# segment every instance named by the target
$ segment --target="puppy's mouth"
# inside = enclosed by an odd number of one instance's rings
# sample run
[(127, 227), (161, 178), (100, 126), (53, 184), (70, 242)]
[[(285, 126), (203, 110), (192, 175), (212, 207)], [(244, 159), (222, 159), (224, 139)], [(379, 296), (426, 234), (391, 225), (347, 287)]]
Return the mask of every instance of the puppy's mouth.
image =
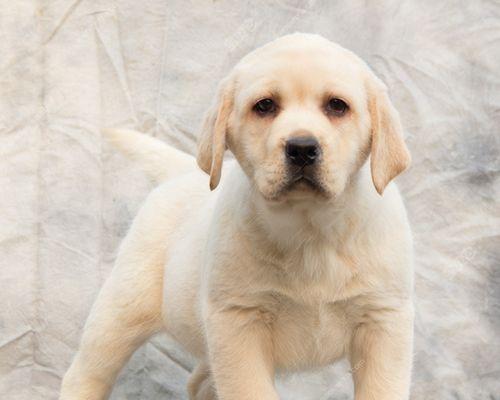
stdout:
[(284, 189), (287, 191), (310, 191), (319, 193), (323, 193), (325, 191), (322, 185), (318, 181), (315, 175), (315, 170), (305, 168), (301, 168), (294, 171), (289, 171), (289, 177)]
[(320, 187), (316, 180), (310, 177), (302, 175), (301, 175), (293, 177), (289, 182), (286, 187), (287, 190), (301, 189), (319, 191)]
[(266, 200), (273, 202), (281, 202), (291, 200), (299, 200), (303, 201), (316, 200), (330, 200), (332, 196), (331, 192), (324, 185), (318, 175), (319, 171), (313, 167), (292, 168), (288, 167), (285, 175), (271, 192), (261, 191), (261, 193)]

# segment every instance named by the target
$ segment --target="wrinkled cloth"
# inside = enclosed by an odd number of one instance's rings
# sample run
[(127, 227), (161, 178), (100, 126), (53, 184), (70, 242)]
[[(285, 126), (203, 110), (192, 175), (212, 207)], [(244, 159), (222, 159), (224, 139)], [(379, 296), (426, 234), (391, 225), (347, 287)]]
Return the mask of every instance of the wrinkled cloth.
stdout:
[[(415, 238), (416, 300), (415, 359), (411, 399), (499, 399), (500, 391), (500, 205), (500, 3), (496, 1), (314, 1), (211, 1), (128, 0), (106, 1), (2, 1), (0, 8), (0, 398), (7, 400), (56, 399), (63, 374), (71, 362), (92, 303), (110, 271), (118, 247), (142, 201), (153, 186), (139, 168), (105, 143), (99, 129), (106, 126), (131, 127), (159, 138), (187, 152), (194, 153), (198, 126), (219, 82), (235, 62), (252, 49), (283, 34), (298, 31), (319, 33), (360, 54), (386, 83), (404, 124), (413, 160), (412, 168), (397, 180), (406, 202)], [(111, 399), (187, 399), (185, 385), (194, 360), (164, 335), (159, 335), (137, 351), (118, 379)], [(328, 368), (280, 377), (277, 384), (283, 400), (353, 399), (351, 377), (346, 361)]]

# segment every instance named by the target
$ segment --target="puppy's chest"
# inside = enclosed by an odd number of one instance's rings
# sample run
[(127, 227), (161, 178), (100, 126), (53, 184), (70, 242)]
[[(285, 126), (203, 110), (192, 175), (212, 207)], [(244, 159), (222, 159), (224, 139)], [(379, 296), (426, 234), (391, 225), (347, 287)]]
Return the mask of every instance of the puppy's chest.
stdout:
[(277, 347), (276, 356), (279, 365), (285, 369), (320, 366), (330, 363), (343, 356), (349, 343), (353, 322), (349, 316), (350, 299), (363, 291), (356, 268), (347, 257), (340, 256), (337, 252), (322, 250), (314, 253), (306, 251), (289, 260), (279, 282), (275, 288), (277, 295), (276, 300), (277, 310), (273, 327)]
[(282, 298), (278, 310), (274, 317), (272, 328), (275, 347), (275, 357), (278, 367), (288, 370), (317, 367), (326, 365), (342, 357), (345, 353), (351, 338), (352, 322), (349, 317), (347, 304), (341, 301), (337, 302), (310, 304), (299, 303), (287, 298)]

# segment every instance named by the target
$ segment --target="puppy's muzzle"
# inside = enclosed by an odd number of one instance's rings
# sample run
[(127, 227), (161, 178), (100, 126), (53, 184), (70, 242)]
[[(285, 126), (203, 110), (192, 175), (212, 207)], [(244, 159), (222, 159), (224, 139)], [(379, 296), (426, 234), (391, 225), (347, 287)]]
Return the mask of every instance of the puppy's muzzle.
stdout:
[(323, 190), (317, 180), (318, 166), (321, 154), (320, 146), (317, 140), (311, 136), (300, 136), (288, 139), (285, 143), (285, 154), (288, 167), (288, 179), (287, 189), (296, 188), (298, 184), (304, 184), (311, 189), (318, 191)]
[(320, 149), (318, 141), (312, 137), (296, 137), (287, 140), (285, 146), (285, 154), (288, 162), (292, 165), (300, 168), (316, 164), (320, 154)]

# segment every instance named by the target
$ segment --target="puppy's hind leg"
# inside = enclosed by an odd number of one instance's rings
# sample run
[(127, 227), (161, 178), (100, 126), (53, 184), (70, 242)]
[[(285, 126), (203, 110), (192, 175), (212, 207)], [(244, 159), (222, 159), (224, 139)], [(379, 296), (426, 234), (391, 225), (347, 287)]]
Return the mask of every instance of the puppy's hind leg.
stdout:
[(161, 328), (161, 313), (163, 270), (165, 251), (165, 235), (162, 228), (155, 232), (151, 228), (147, 210), (142, 209), (123, 244), (112, 272), (102, 289), (87, 321), (79, 349), (70, 368), (63, 379), (60, 400), (102, 400), (107, 398), (118, 373), (135, 350), (147, 339)]

